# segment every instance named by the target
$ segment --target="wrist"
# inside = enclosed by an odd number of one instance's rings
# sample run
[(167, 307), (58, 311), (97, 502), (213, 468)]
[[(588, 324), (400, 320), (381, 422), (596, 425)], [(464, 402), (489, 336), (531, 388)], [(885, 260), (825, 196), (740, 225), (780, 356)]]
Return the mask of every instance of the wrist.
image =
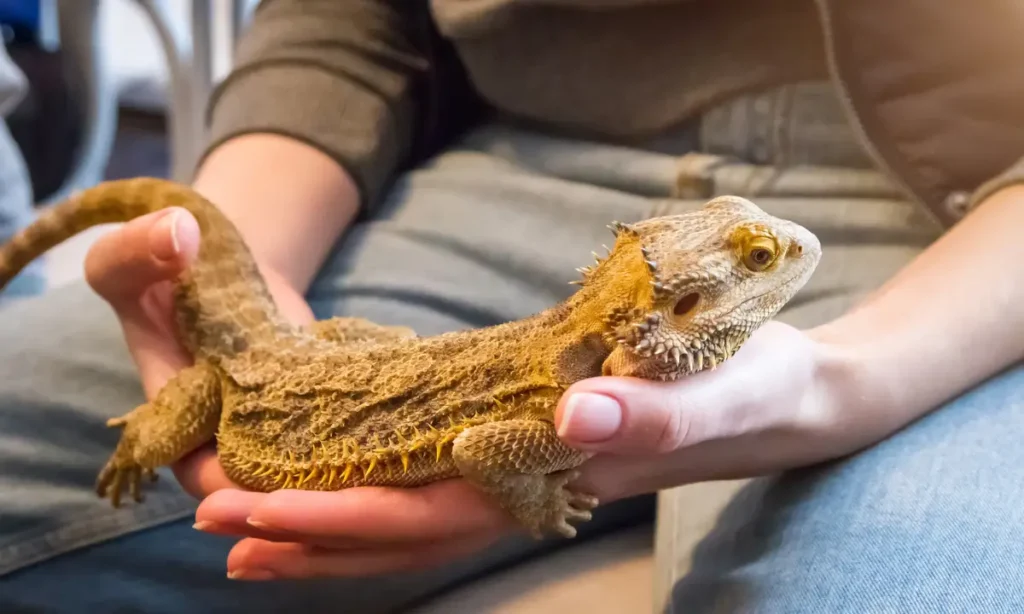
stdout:
[(829, 425), (827, 430), (842, 439), (843, 453), (849, 453), (884, 438), (910, 422), (913, 416), (900, 407), (899, 395), (896, 386), (899, 376), (878, 367), (884, 362), (879, 357), (886, 350), (878, 345), (876, 339), (859, 332), (855, 327), (847, 326), (845, 319), (841, 318), (806, 331), (816, 350), (816, 367), (818, 387), (817, 398), (823, 420)]

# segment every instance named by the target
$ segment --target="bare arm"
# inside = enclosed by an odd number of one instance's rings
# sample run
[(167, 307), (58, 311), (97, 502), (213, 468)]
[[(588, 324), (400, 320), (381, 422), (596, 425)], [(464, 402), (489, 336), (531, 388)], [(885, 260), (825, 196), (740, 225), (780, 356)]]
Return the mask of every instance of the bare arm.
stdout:
[(256, 10), (252, 24), (240, 40), (235, 67), (213, 94), (209, 110), (211, 139), (194, 181), (195, 187), (223, 209), (246, 238), (265, 272), (303, 294), (334, 243), (357, 214), (375, 208), (392, 174), (429, 152), (430, 146), (446, 139), (461, 123), (445, 102), (468, 93), (465, 84), (453, 82), (445, 63), (453, 58), (444, 54), (428, 24), (427, 6), (392, 0), (263, 0)]
[(305, 292), (330, 249), (357, 213), (359, 200), (355, 185), (348, 173), (324, 153), (299, 141), (272, 134), (251, 134), (232, 140), (212, 152), (200, 169), (194, 182), (195, 188), (216, 203), (239, 228), (264, 271), (278, 276), (300, 295)]
[(850, 428), (888, 434), (1024, 358), (1024, 274), (1020, 265), (1024, 260), (1024, 245), (1019, 235), (1024, 223), (1024, 186), (1016, 185), (994, 192), (976, 209), (852, 312), (810, 333), (834, 351), (844, 369), (844, 406), (838, 413)]

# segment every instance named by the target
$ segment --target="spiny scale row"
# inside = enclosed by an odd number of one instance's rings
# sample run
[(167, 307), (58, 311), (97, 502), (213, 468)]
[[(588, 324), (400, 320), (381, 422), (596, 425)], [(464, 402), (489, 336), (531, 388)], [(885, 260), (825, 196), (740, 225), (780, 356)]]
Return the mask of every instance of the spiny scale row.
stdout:
[[(580, 267), (575, 270), (583, 276), (582, 279), (570, 281), (569, 285), (577, 285), (581, 286), (585, 284), (588, 278), (604, 260), (598, 253), (592, 252), (595, 261), (595, 265)], [(614, 221), (606, 227), (613, 232), (616, 238), (623, 233), (627, 233), (636, 234), (636, 231), (625, 223), (618, 221)], [(646, 249), (641, 248), (643, 252), (645, 261), (648, 267), (653, 274), (656, 270), (656, 262), (650, 259)], [(608, 246), (601, 245), (609, 255), (611, 250)]]
[(660, 313), (655, 312), (649, 314), (641, 321), (633, 324), (630, 331), (626, 333), (618, 335), (615, 340), (620, 343), (637, 349), (654, 334), (661, 322), (661, 317)]
[[(685, 356), (687, 363), (687, 368), (689, 373), (696, 373), (704, 370), (706, 361), (711, 370), (716, 369), (719, 363), (725, 360), (726, 356), (719, 356), (714, 353), (708, 352), (691, 353), (685, 352), (681, 352), (678, 348), (674, 347), (665, 355), (667, 363), (669, 355), (677, 368), (681, 365), (682, 357)], [(677, 371), (659, 375), (661, 380), (669, 379), (676, 380), (680, 372)]]
[(667, 281), (655, 279), (650, 282), (657, 296), (674, 295), (679, 293), (684, 289), (688, 289), (691, 291), (696, 291), (709, 285), (713, 280), (713, 276), (706, 272), (686, 274), (677, 276)]
[[(570, 281), (569, 285), (584, 285), (588, 277), (593, 274), (597, 267), (598, 267), (605, 261), (597, 253), (592, 251), (591, 253), (595, 260), (595, 264), (590, 266), (580, 267), (575, 270), (583, 275), (583, 279)], [(602, 245), (609, 254), (610, 254), (610, 250), (607, 246)]]
[[(453, 441), (465, 429), (483, 422), (482, 418), (474, 416), (458, 424), (449, 416), (450, 427), (442, 431), (431, 426), (429, 432), (424, 434), (415, 426), (411, 428), (412, 434), (408, 438), (396, 429), (397, 444), (383, 445), (375, 434), (372, 449), (365, 451), (354, 440), (343, 440), (340, 457), (350, 459), (337, 464), (320, 442), (321, 451), (318, 458), (316, 445), (312, 447), (309, 459), (297, 459), (291, 451), (280, 461), (267, 463), (253, 461), (247, 465), (251, 477), (265, 477), (273, 475), (275, 484), (283, 482), (282, 488), (299, 487), (319, 477), (319, 484), (329, 488), (340, 478), (342, 484), (346, 484), (356, 469), (360, 469), (364, 480), (380, 465), (384, 466), (391, 476), (391, 463), (400, 459), (403, 473), (408, 473), (411, 456), (429, 451), (433, 446), (435, 463), (440, 461), (444, 447)], [(282, 469), (288, 466), (295, 467), (299, 465), (309, 465), (295, 470)]]

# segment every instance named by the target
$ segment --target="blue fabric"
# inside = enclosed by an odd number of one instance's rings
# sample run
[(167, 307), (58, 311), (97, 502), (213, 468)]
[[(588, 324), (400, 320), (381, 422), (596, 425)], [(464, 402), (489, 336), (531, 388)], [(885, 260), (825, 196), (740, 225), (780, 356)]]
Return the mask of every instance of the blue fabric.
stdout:
[(12, 24), (35, 30), (40, 26), (40, 4), (39, 0), (0, 0), (0, 23)]
[(790, 473), (778, 479), (754, 481), (731, 502), (716, 526), (695, 551), (692, 573), (675, 583), (671, 612), (698, 614), (708, 612), (776, 614), (869, 613), (931, 614), (938, 612), (1005, 614), (1024, 612), (1024, 487), (1024, 445), (1024, 367), (1017, 367), (993, 379), (868, 450), (841, 461)]

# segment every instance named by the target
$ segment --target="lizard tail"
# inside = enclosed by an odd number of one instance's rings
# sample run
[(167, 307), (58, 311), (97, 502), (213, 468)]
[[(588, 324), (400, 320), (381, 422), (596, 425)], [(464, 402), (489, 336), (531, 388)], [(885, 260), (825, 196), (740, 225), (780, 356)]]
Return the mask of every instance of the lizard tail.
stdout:
[(198, 258), (180, 280), (182, 289), (177, 296), (179, 316), (186, 331), (215, 331), (220, 340), (197, 338), (198, 332), (189, 332), (183, 342), (193, 350), (207, 349), (216, 354), (235, 353), (231, 348), (209, 348), (209, 342), (238, 346), (238, 339), (252, 340), (262, 332), (273, 334), (281, 329), (283, 321), (249, 250), (234, 225), (210, 202), (186, 185), (158, 178), (136, 178), (104, 182), (75, 194), (45, 211), (33, 222), (0, 247), (0, 291), (33, 260), (60, 243), (89, 228), (101, 224), (126, 222), (146, 214), (172, 207), (183, 207), (196, 218), (200, 228), (201, 238)]

